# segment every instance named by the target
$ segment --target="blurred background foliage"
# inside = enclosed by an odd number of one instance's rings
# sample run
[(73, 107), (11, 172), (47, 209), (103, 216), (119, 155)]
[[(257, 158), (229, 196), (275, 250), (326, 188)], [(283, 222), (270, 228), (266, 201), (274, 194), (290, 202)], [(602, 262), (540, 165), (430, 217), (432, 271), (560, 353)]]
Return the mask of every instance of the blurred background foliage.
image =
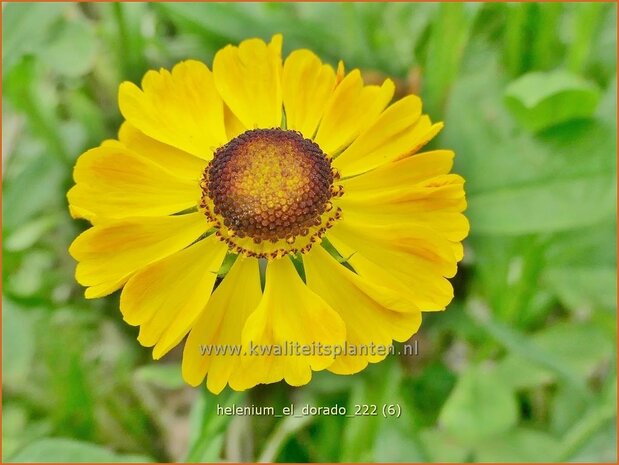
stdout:
[[(616, 461), (616, 5), (597, 3), (380, 4), (376, 3), (251, 3), (3, 4), (3, 145), (3, 356), (2, 461), (314, 461)], [(307, 46), (331, 64), (344, 58), (348, 69), (359, 66), (371, 80), (395, 77), (400, 92), (419, 92), (431, 117), (447, 124), (433, 145), (457, 151), (456, 171), (466, 177), (472, 228), (461, 270), (455, 279), (456, 299), (444, 314), (428, 314), (417, 337), (419, 356), (389, 359), (350, 378), (318, 372), (309, 386), (295, 389), (279, 383), (238, 394), (227, 390), (218, 397), (182, 385), (178, 350), (156, 365), (135, 340), (137, 330), (122, 323), (117, 296), (87, 302), (73, 279), (74, 266), (66, 246), (87, 225), (69, 219), (65, 199), (75, 158), (84, 150), (114, 136), (121, 120), (116, 104), (117, 85), (124, 80), (139, 81), (146, 69), (170, 66), (187, 57), (211, 62), (216, 49), (249, 37), (267, 38), (282, 31), (285, 51)], [(216, 415), (215, 404), (283, 406), (294, 402), (319, 406), (396, 403), (402, 406), (402, 418), (363, 417), (225, 417)]]

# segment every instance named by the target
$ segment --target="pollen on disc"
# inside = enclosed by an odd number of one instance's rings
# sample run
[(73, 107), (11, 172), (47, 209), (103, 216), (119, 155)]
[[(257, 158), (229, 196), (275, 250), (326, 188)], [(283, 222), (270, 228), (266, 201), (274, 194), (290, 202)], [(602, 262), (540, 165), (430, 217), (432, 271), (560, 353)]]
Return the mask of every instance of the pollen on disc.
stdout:
[(320, 216), (325, 210), (332, 194), (331, 189), (334, 177), (330, 162), (318, 145), (296, 132), (279, 129), (258, 129), (245, 132), (216, 151), (214, 157), (206, 169), (204, 192), (213, 202), (214, 213), (221, 216), (226, 227), (240, 237), (251, 237), (257, 242), (268, 240), (274, 241), (302, 235), (313, 225), (320, 221)]

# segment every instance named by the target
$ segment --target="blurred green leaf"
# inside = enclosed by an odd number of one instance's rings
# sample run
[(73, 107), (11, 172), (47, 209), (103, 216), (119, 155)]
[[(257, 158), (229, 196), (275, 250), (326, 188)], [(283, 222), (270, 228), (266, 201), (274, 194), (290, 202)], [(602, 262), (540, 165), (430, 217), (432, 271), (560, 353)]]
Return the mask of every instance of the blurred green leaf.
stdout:
[(56, 225), (57, 225), (61, 218), (58, 214), (50, 214), (35, 218), (17, 227), (13, 233), (8, 236), (4, 244), (5, 249), (13, 252), (18, 251), (22, 251), (31, 247), (45, 234)]
[(518, 356), (508, 355), (497, 365), (497, 371), (506, 384), (510, 385), (515, 389), (522, 389), (531, 388), (551, 383), (555, 380), (554, 374), (550, 371), (522, 357)]
[(539, 232), (552, 232), (576, 228), (597, 223), (613, 215), (615, 211), (616, 183), (613, 173), (604, 175), (584, 176), (576, 179), (556, 180), (541, 180), (537, 183), (519, 187), (513, 187), (471, 196), (469, 202), (469, 218), (473, 229), (477, 234), (500, 235), (518, 235)]
[[(472, 73), (464, 76), (457, 81), (449, 101), (445, 128), (442, 134), (442, 145), (454, 149), (456, 153), (456, 172), (463, 174), (467, 181), (467, 192), (470, 197), (511, 188), (541, 185), (546, 182), (566, 181), (593, 176), (613, 176), (616, 171), (616, 132), (613, 126), (597, 120), (575, 121), (551, 128), (535, 136), (518, 127), (503, 106), (499, 104), (506, 84), (504, 75), (491, 58), (484, 64), (478, 65)], [(475, 113), (475, 118), (466, 116), (473, 108)], [(526, 207), (536, 210), (536, 202)], [(473, 222), (471, 234), (476, 234), (476, 228)], [(554, 211), (545, 211), (551, 217)], [(525, 221), (513, 219), (521, 224)]]
[(217, 414), (217, 406), (225, 407), (235, 405), (242, 405), (244, 401), (244, 394), (240, 392), (235, 392), (228, 389), (224, 390), (218, 397), (208, 392), (203, 388), (200, 396), (195, 404), (191, 414), (191, 435), (189, 439), (189, 451), (185, 460), (188, 463), (202, 463), (208, 461), (218, 461), (221, 449), (214, 446), (213, 442), (221, 441), (218, 437), (222, 433), (233, 418), (233, 416), (221, 415)]
[(515, 397), (511, 389), (495, 372), (480, 366), (470, 366), (460, 377), (450, 396), (443, 406), (439, 419), (439, 424), (454, 437), (466, 444), (476, 444), (486, 439), (500, 435), (510, 429), (518, 421), (518, 409)]
[(273, 432), (266, 440), (257, 462), (266, 463), (270, 463), (275, 462), (282, 448), (288, 440), (306, 427), (313, 420), (312, 416), (287, 416), (278, 422)]
[(2, 462), (5, 463), (21, 448), (25, 445), (50, 434), (50, 425), (47, 419), (32, 421), (29, 417), (29, 405), (26, 403), (18, 403), (4, 401), (2, 409)]
[(602, 309), (611, 310), (616, 309), (617, 297), (617, 273), (616, 268), (551, 268), (544, 274), (544, 281), (556, 294), (567, 308), (578, 310), (589, 309)]
[[(378, 365), (371, 365), (366, 368), (366, 376), (357, 378), (351, 379), (352, 384), (347, 411), (352, 413), (356, 411), (356, 405), (363, 405), (374, 404), (378, 405), (389, 404), (396, 398), (401, 380), (401, 372), (393, 359), (389, 357)], [(379, 428), (383, 420), (382, 416), (368, 416), (345, 418), (346, 423), (340, 451), (340, 461), (345, 462), (370, 461), (373, 459), (373, 445)], [(386, 379), (390, 380), (388, 383), (382, 382)]]
[(95, 32), (92, 26), (86, 20), (76, 19), (66, 20), (57, 27), (56, 35), (51, 39), (45, 48), (45, 52), (40, 55), (41, 60), (45, 62), (49, 67), (59, 74), (64, 76), (76, 78), (83, 75), (90, 71), (94, 65), (97, 49), (97, 42)]
[(464, 445), (444, 431), (437, 429), (428, 429), (420, 431), (420, 438), (429, 456), (429, 461), (443, 463), (449, 463), (466, 462), (470, 452), (470, 445)]
[[(58, 199), (54, 194), (61, 194), (61, 182), (64, 175), (62, 168), (57, 165), (51, 157), (38, 156), (26, 158), (25, 153), (21, 161), (24, 166), (17, 172), (7, 172), (3, 180), (3, 201), (2, 206), (3, 228), (10, 231), (20, 226), (24, 227), (25, 222), (44, 210), (53, 211), (58, 210), (52, 207)], [(39, 146), (32, 148), (38, 152)]]
[(616, 109), (617, 105), (617, 77), (616, 73), (611, 80), (602, 98), (596, 115), (601, 119), (605, 121), (611, 126), (616, 126), (617, 117), (617, 113)]
[(573, 323), (565, 322), (550, 326), (531, 338), (542, 349), (551, 353), (567, 367), (579, 376), (584, 378), (592, 375), (601, 362), (608, 361), (611, 356), (613, 344), (607, 337), (603, 330), (593, 324), (583, 323)]
[(114, 453), (109, 450), (98, 445), (69, 439), (57, 438), (40, 439), (30, 444), (25, 447), (9, 460), (11, 462), (25, 462), (72, 463), (81, 462), (102, 463), (109, 462), (116, 463), (120, 462), (141, 463), (153, 462), (151, 458), (145, 456), (129, 455), (122, 455)]
[[(563, 437), (562, 443), (558, 450), (557, 461), (577, 461), (579, 454), (583, 454), (584, 458), (579, 459), (584, 461), (592, 457), (603, 462), (608, 457), (610, 462), (616, 461), (616, 429), (617, 406), (615, 397), (612, 402), (600, 402), (590, 407)], [(595, 440), (598, 444), (593, 443), (593, 451), (591, 442)]]
[[(310, 46), (316, 51), (335, 55), (336, 59), (342, 57), (332, 51), (333, 45), (338, 43), (338, 35), (344, 35), (348, 30), (343, 24), (343, 7), (339, 4), (316, 4), (309, 8), (303, 8), (303, 5), (289, 4), (249, 3), (245, 4), (225, 3), (202, 3), (168, 2), (156, 5), (182, 30), (199, 36), (204, 45), (203, 58), (210, 61), (216, 50), (228, 43), (237, 43), (247, 38), (256, 37), (268, 40), (276, 33), (284, 33), (284, 48), (304, 46)], [(305, 27), (297, 27), (301, 20)], [(320, 34), (313, 33), (320, 29)]]
[(9, 386), (18, 386), (27, 379), (31, 369), (35, 354), (36, 342), (31, 315), (29, 315), (19, 308), (10, 300), (3, 298), (2, 303), (2, 371), (3, 383)]
[[(476, 72), (457, 84), (448, 109), (445, 141), (457, 151), (456, 168), (468, 181), (469, 206), (468, 210), (472, 235), (516, 235), (565, 230), (594, 224), (615, 215), (616, 193), (615, 159), (616, 143), (615, 131), (599, 121), (576, 121), (551, 128), (534, 137), (515, 127), (512, 120), (497, 103), (500, 93), (502, 78), (492, 63), (481, 73)], [(476, 118), (463, 117), (462, 110), (468, 108), (477, 108)]]
[[(410, 398), (411, 403), (414, 407), (417, 414), (425, 424), (434, 424), (442, 406), (452, 389), (456, 381), (456, 376), (444, 363), (438, 362), (434, 362), (424, 367), (424, 368), (418, 375), (403, 381), (403, 389)], [(455, 313), (449, 315), (454, 318), (452, 324), (460, 330), (461, 330), (468, 320), (458, 317), (463, 314), (455, 307), (449, 307)], [(448, 323), (445, 319), (441, 319), (441, 323)], [(442, 317), (448, 315), (439, 315)]]
[(615, 76), (617, 71), (617, 5), (612, 2), (605, 4), (600, 24), (590, 49), (590, 54), (586, 61), (589, 61), (588, 75), (595, 79), (600, 83), (608, 85), (613, 76)]
[(26, 428), (28, 416), (26, 409), (11, 403), (8, 403), (2, 407), (2, 462), (6, 463), (7, 458), (14, 454), (19, 448), (21, 444), (21, 436)]
[(470, 30), (476, 5), (461, 3), (442, 3), (438, 8), (433, 25), (433, 30), (428, 46), (428, 56), (426, 62), (422, 93), (424, 100), (425, 111), (434, 119), (441, 118), (450, 87), (454, 79), (457, 75), (463, 53), (469, 38)]
[(571, 18), (574, 32), (572, 35), (570, 44), (566, 59), (568, 69), (575, 73), (581, 72), (590, 58), (591, 47), (596, 36), (600, 29), (601, 15), (606, 7), (604, 4), (597, 2), (583, 4), (578, 6), (573, 13)]
[(525, 61), (527, 58), (526, 50), (527, 44), (527, 20), (531, 5), (527, 3), (507, 3), (507, 14), (504, 35), (504, 48), (503, 59), (510, 75), (515, 76), (519, 75), (526, 65)]
[(51, 27), (71, 5), (67, 3), (51, 3), (47, 4), (34, 2), (32, 3), (18, 3), (4, 4), (2, 12), (2, 40), (3, 44), (2, 51), (3, 76), (6, 76), (25, 54), (38, 53), (47, 45)]
[(408, 415), (404, 415), (399, 418), (390, 418), (383, 422), (377, 432), (374, 447), (374, 456), (373, 458), (375, 463), (422, 462), (426, 462), (427, 459), (417, 436), (410, 426), (411, 420)]
[(600, 94), (596, 86), (577, 76), (564, 71), (528, 73), (511, 83), (505, 90), (505, 99), (507, 106), (523, 127), (536, 131), (571, 120), (591, 117), (594, 113), (600, 98)]
[(559, 384), (550, 407), (550, 431), (558, 437), (563, 435), (574, 423), (580, 419), (586, 410), (589, 404), (587, 400), (582, 397), (581, 393), (566, 384)]
[(615, 217), (606, 222), (585, 228), (562, 232), (553, 236), (548, 242), (545, 254), (545, 259), (548, 264), (549, 268), (575, 268), (579, 269), (596, 268), (615, 268), (616, 264), (617, 250), (616, 238), (617, 234)]
[(391, 63), (402, 77), (408, 73), (413, 65), (418, 64), (415, 52), (421, 41), (424, 34), (431, 23), (434, 13), (438, 6), (436, 3), (426, 2), (413, 3), (397, 2), (386, 2), (381, 6), (385, 7), (381, 26), (373, 28), (376, 33), (380, 32), (389, 38), (389, 42), (376, 49), (385, 51), (386, 61)]
[(45, 250), (35, 249), (28, 252), (21, 261), (18, 268), (9, 276), (7, 289), (14, 294), (21, 297), (32, 297), (43, 291), (45, 284), (50, 282), (51, 274), (50, 272), (53, 268), (54, 260), (54, 256), (52, 252)]
[(554, 438), (545, 432), (521, 428), (516, 428), (479, 446), (475, 455), (475, 461), (482, 462), (516, 462), (520, 463), (539, 462), (552, 462), (555, 458), (559, 442)]
[(141, 366), (135, 372), (135, 376), (140, 382), (144, 382), (165, 389), (178, 389), (185, 386), (184, 382), (181, 375), (181, 370), (179, 364), (169, 363), (157, 363)]
[[(588, 378), (601, 363), (609, 359), (613, 343), (608, 339), (603, 330), (592, 324), (559, 323), (545, 329), (534, 335), (530, 339), (531, 350), (536, 350), (535, 358), (543, 357), (549, 360), (562, 372), (566, 371), (572, 376), (576, 376), (578, 380)], [(523, 356), (522, 352), (525, 348), (521, 346), (519, 354), (513, 353), (508, 355), (500, 364), (498, 370), (503, 380), (514, 387), (529, 387), (554, 380), (556, 375), (547, 363), (533, 364)], [(583, 392), (580, 388), (581, 397)]]
[(56, 160), (66, 167), (71, 163), (72, 159), (68, 154), (66, 142), (62, 137), (59, 129), (61, 124), (58, 112), (59, 101), (57, 88), (54, 81), (47, 78), (48, 72), (39, 60), (33, 57), (29, 57), (22, 61), (3, 77), (3, 93), (15, 108), (27, 116), (28, 128), (45, 143), (45, 156)]
[(570, 457), (570, 461), (574, 463), (617, 463), (617, 431), (616, 420), (611, 418), (597, 433), (587, 439), (580, 449)]

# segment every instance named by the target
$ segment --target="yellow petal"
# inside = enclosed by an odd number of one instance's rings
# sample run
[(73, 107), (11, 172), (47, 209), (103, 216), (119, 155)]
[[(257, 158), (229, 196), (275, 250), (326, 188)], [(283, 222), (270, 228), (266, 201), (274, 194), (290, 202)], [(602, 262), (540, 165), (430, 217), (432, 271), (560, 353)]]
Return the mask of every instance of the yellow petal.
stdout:
[(72, 218), (77, 219), (85, 219), (89, 221), (93, 224), (96, 220), (96, 215), (92, 212), (86, 209), (69, 204), (68, 209), (69, 207), (69, 212)]
[(143, 157), (147, 158), (152, 162), (180, 178), (193, 181), (197, 184), (207, 164), (205, 160), (201, 159), (170, 145), (165, 144), (145, 135), (127, 122), (123, 122), (119, 131), (119, 140), (128, 148)]
[(153, 358), (158, 359), (179, 343), (182, 338), (186, 335), (209, 300), (219, 269), (227, 251), (227, 246), (213, 234), (187, 248), (152, 264), (139, 271), (128, 280), (121, 294), (120, 307), (126, 323), (140, 327), (138, 339), (141, 344), (147, 347), (155, 346), (153, 352)]
[[(182, 366), (183, 378), (192, 386), (199, 385), (208, 372), (207, 385), (208, 389), (215, 394), (221, 392), (234, 372), (240, 369), (240, 355), (231, 352), (215, 354), (217, 350), (241, 346), (241, 333), (248, 316), (259, 304), (261, 296), (260, 277), (257, 259), (239, 256), (222, 282), (215, 290), (204, 310), (192, 328), (184, 347)], [(205, 348), (211, 351), (209, 354)]]
[(305, 138), (313, 138), (327, 103), (335, 87), (335, 72), (331, 66), (323, 64), (317, 56), (308, 50), (303, 49), (292, 52), (284, 62), (282, 82), (283, 90), (283, 101), (286, 114), (286, 121), (287, 129), (300, 131)]
[(137, 216), (154, 216), (171, 214), (197, 206), (200, 196), (199, 182), (179, 178), (154, 163), (119, 144), (96, 147), (86, 152), (78, 158), (73, 174), (76, 184), (68, 193), (69, 203), (75, 207), (106, 218), (121, 218)]
[[(345, 339), (345, 326), (338, 314), (320, 297), (309, 289), (301, 279), (289, 258), (285, 257), (267, 264), (265, 291), (258, 307), (248, 318), (242, 333), (243, 346), (249, 355), (242, 357), (243, 375), (234, 380), (233, 387), (241, 389), (251, 387), (259, 383), (270, 383), (285, 379), (288, 384), (296, 386), (306, 384), (311, 378), (311, 371), (322, 370), (334, 362), (332, 357), (311, 349), (317, 343), (324, 345), (341, 345)], [(289, 355), (276, 355), (272, 352), (268, 355), (252, 355), (251, 346), (259, 349), (264, 348), (272, 351), (276, 347), (283, 351), (288, 347)], [(290, 344), (299, 344), (295, 351)], [(310, 349), (303, 354), (302, 346)]]
[[(338, 356), (335, 361), (328, 369), (339, 374), (350, 374), (363, 370), (368, 362), (375, 363), (385, 358), (393, 340), (404, 341), (410, 338), (417, 330), (421, 323), (421, 312), (404, 297), (392, 290), (378, 286), (370, 280), (362, 277), (340, 264), (321, 247), (317, 246), (303, 256), (303, 261), (308, 287), (324, 298), (327, 303), (340, 314), (346, 326), (347, 345), (354, 348), (356, 355), (350, 353)], [(383, 347), (379, 353), (378, 346)]]
[(379, 192), (394, 186), (406, 187), (424, 181), (429, 178), (449, 173), (453, 165), (454, 152), (447, 150), (437, 150), (417, 154), (391, 163), (387, 163), (376, 169), (357, 176), (341, 180), (340, 183), (344, 186), (346, 194), (362, 191), (372, 191)]
[(343, 177), (352, 176), (371, 170), (390, 161), (396, 160), (414, 153), (436, 135), (443, 126), (442, 122), (432, 125), (430, 119), (425, 115), (421, 116), (421, 101), (417, 96), (409, 95), (393, 104), (382, 113), (371, 126), (366, 129), (355, 141), (334, 160), (334, 165)]
[(281, 35), (275, 35), (269, 45), (259, 39), (251, 39), (241, 42), (238, 47), (229, 45), (218, 51), (214, 58), (213, 67), (214, 78), (217, 89), (230, 109), (242, 124), (248, 129), (280, 127), (282, 118), (281, 57)]
[(337, 86), (328, 102), (316, 136), (315, 141), (327, 155), (334, 156), (349, 144), (377, 118), (392, 98), (395, 88), (392, 80), (386, 80), (382, 86), (371, 85), (365, 86), (359, 70), (353, 70)]
[(229, 140), (231, 140), (235, 138), (242, 133), (247, 129), (241, 122), (234, 114), (227, 105), (225, 105), (224, 112), (224, 117), (227, 135)]
[(346, 257), (358, 274), (374, 281), (378, 285), (392, 288), (402, 293), (415, 303), (422, 311), (441, 310), (453, 299), (453, 290), (450, 283), (443, 277), (455, 275), (457, 258), (453, 247), (453, 243), (437, 235), (429, 228), (417, 225), (413, 228), (406, 224), (377, 225), (362, 222), (349, 213), (329, 230), (328, 238), (342, 255)]
[(344, 78), (346, 74), (345, 71), (345, 65), (343, 61), (339, 59), (336, 74), (336, 86), (340, 84)]
[(355, 216), (365, 222), (378, 225), (407, 224), (413, 229), (416, 225), (431, 228), (439, 235), (451, 241), (460, 242), (467, 236), (469, 231), (469, 222), (461, 212), (466, 208), (466, 201), (463, 187), (464, 179), (456, 174), (442, 174), (414, 184), (411, 176), (407, 176), (406, 173), (414, 173), (414, 163), (409, 163), (415, 156), (398, 162), (387, 165), (388, 169), (381, 168), (361, 176), (343, 181), (345, 195), (337, 200), (337, 205), (345, 211), (347, 216)]
[(69, 253), (79, 262), (76, 269), (76, 280), (82, 285), (91, 287), (99, 286), (100, 293), (89, 293), (87, 297), (92, 298), (107, 295), (123, 285), (133, 273), (147, 265), (182, 249), (193, 242), (208, 229), (209, 224), (202, 213), (194, 213), (180, 216), (131, 218), (98, 224), (79, 235), (70, 246)]
[(132, 83), (128, 82), (122, 83), (119, 89), (119, 106), (122, 114), (135, 128), (152, 138), (207, 160), (211, 158), (214, 150), (227, 142), (227, 138), (224, 125), (224, 109), (222, 100), (215, 87), (212, 74), (205, 64), (197, 61), (189, 60), (177, 64), (170, 72), (164, 69), (158, 71), (148, 71), (142, 81), (142, 90)]

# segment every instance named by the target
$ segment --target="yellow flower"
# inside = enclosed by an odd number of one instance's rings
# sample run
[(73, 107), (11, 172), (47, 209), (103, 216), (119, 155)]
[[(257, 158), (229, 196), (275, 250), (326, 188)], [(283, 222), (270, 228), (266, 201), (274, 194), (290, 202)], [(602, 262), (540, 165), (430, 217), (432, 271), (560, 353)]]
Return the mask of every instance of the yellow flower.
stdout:
[[(443, 310), (454, 296), (448, 278), (454, 276), (463, 252), (461, 242), (468, 233), (462, 177), (450, 173), (454, 152), (444, 150), (416, 153), (443, 128), (422, 114), (421, 99), (411, 94), (392, 104), (395, 84), (365, 85), (358, 69), (345, 74), (342, 63), (336, 71), (308, 50), (295, 50), (282, 62), (282, 37), (276, 34), (268, 45), (260, 39), (245, 40), (237, 47), (228, 45), (215, 55), (212, 72), (205, 64), (191, 60), (179, 63), (171, 70), (147, 71), (140, 88), (126, 81), (119, 88), (119, 106), (125, 120), (117, 137), (81, 155), (74, 169), (75, 186), (67, 193), (72, 214), (93, 224), (72, 243), (70, 253), (77, 261), (76, 280), (86, 288), (86, 298), (102, 297), (122, 288), (120, 307), (125, 322), (140, 327), (138, 339), (158, 360), (187, 336), (181, 365), (185, 381), (198, 386), (208, 374), (206, 387), (217, 394), (227, 385), (237, 390), (281, 380), (296, 386), (310, 382), (312, 371), (327, 369), (338, 374), (354, 374), (387, 355), (366, 349), (369, 345), (389, 347), (393, 340), (405, 341), (419, 329), (422, 311)], [(269, 354), (251, 354), (252, 347), (273, 348)], [(357, 347), (334, 358), (337, 347)]]

